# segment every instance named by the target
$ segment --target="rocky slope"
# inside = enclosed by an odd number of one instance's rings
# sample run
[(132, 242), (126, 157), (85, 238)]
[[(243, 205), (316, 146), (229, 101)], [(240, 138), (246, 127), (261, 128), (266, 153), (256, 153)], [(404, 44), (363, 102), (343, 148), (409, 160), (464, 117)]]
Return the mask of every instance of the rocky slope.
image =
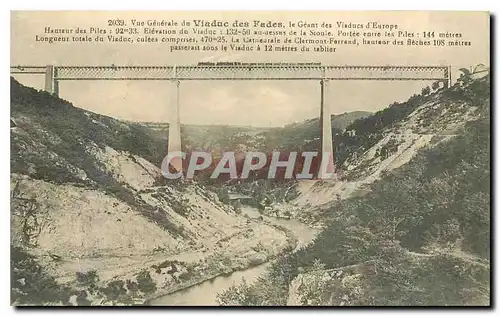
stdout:
[[(71, 296), (80, 303), (105, 304), (136, 298), (148, 297), (191, 282), (263, 262), (276, 255), (294, 241), (286, 231), (237, 214), (232, 207), (220, 202), (216, 194), (204, 187), (188, 183), (159, 184), (160, 169), (156, 168), (166, 146), (143, 127), (120, 121), (76, 108), (66, 101), (21, 85), (12, 78), (11, 85), (11, 117), (15, 124), (11, 129), (11, 242), (16, 251), (27, 254), (57, 282), (84, 291)], [(13, 280), (13, 289), (19, 290), (21, 294), (12, 296), (15, 304), (46, 303), (36, 299), (23, 270), (18, 270), (19, 277)], [(134, 290), (134, 285), (142, 283), (144, 289)], [(16, 272), (18, 261), (14, 258), (13, 268)], [(147, 286), (150, 279), (154, 286)]]
[[(292, 217), (326, 228), (313, 245), (292, 255), (279, 257), (266, 276), (253, 285), (232, 288), (221, 297), (224, 305), (370, 305), (455, 304), (465, 299), (471, 305), (484, 305), (488, 296), (489, 252), (486, 203), (489, 196), (485, 184), (486, 170), (485, 131), (481, 132), (489, 106), (489, 77), (487, 72), (461, 81), (451, 88), (428, 91), (372, 115), (354, 121), (343, 130), (334, 130), (338, 176), (336, 181), (299, 181), (293, 191), (287, 186), (260, 189), (281, 193), (284, 203), (273, 198), (263, 211), (276, 217)], [(153, 297), (216, 275), (261, 262), (275, 256), (293, 241), (289, 232), (240, 215), (206, 187), (183, 183), (159, 185), (157, 167), (165, 147), (159, 137), (143, 126), (119, 121), (75, 108), (63, 101), (12, 82), (12, 116), (16, 126), (12, 128), (12, 244), (28, 254), (22, 253), (13, 287), (20, 291), (18, 302), (22, 303), (29, 292), (33, 298), (36, 287), (26, 287), (26, 270), (45, 283), (53, 283), (38, 274), (34, 259), (60, 283), (71, 285), (71, 296), (60, 300), (81, 304), (112, 304)], [(314, 128), (307, 124), (290, 132), (271, 133), (281, 145), (285, 139), (294, 148), (317, 147)], [(273, 146), (266, 137), (236, 133), (234, 138), (223, 140), (230, 146), (252, 140), (255, 146)], [(433, 276), (438, 285), (434, 286), (428, 276)], [(475, 164), (475, 155), (485, 160)], [(473, 149), (469, 156), (463, 146)]]
[[(479, 111), (480, 105), (469, 100), (467, 96), (461, 96), (462, 91), (467, 90), (467, 85), (484, 86), (489, 79), (488, 72), (483, 72), (465, 84), (457, 84), (450, 89), (439, 89), (433, 92), (414, 96), (406, 103), (393, 105), (389, 108), (364, 119), (358, 120), (346, 128), (343, 134), (334, 135), (334, 142), (337, 146), (336, 159), (341, 160), (341, 164), (337, 166), (338, 177), (333, 182), (301, 181), (298, 185), (299, 196), (292, 202), (297, 213), (302, 208), (307, 209), (314, 207), (325, 208), (337, 199), (342, 199), (365, 194), (369, 191), (369, 185), (385, 175), (409, 162), (422, 148), (430, 148), (454, 138), (467, 122), (476, 120), (482, 115)], [(346, 152), (344, 148), (352, 144), (352, 148)]]
[(236, 286), (221, 294), (220, 301), (222, 305), (394, 306), (487, 306), (491, 304), (490, 279), (491, 236), (490, 231), (490, 184), (490, 84), (489, 71), (462, 77), (451, 89), (443, 89), (413, 97), (401, 107), (390, 108), (353, 124), (346, 131), (354, 130), (356, 138), (341, 144), (348, 146), (342, 179), (336, 182), (300, 182), (299, 189), (300, 193), (294, 202), (295, 217), (308, 221), (322, 223), (324, 228), (312, 244), (294, 253), (280, 257), (269, 269), (264, 277), (253, 284)]

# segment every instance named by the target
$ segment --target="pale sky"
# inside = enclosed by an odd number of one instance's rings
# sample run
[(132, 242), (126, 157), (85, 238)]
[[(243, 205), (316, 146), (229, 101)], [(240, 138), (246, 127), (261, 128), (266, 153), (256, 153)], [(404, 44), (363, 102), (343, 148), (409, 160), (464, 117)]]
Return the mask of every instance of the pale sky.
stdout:
[[(489, 18), (486, 12), (411, 12), (290, 12), (126, 12), (13, 12), (11, 32), (11, 65), (175, 65), (194, 65), (201, 61), (212, 58), (217, 60), (237, 60), (245, 62), (319, 62), (330, 65), (451, 65), (455, 76), (457, 69), (481, 63), (489, 65)], [(166, 46), (159, 44), (60, 44), (34, 43), (35, 34), (42, 34), (46, 25), (54, 28), (104, 26), (109, 17), (128, 20), (132, 18), (141, 19), (219, 19), (300, 21), (353, 22), (382, 21), (386, 23), (398, 23), (402, 29), (418, 32), (430, 30), (461, 32), (464, 39), (472, 41), (472, 47), (383, 47), (359, 48), (339, 47), (338, 53), (277, 53), (251, 52), (234, 55), (227, 53), (192, 52), (170, 53)], [(302, 81), (199, 81), (181, 82), (181, 123), (186, 124), (224, 124), (266, 126), (279, 126), (319, 116), (320, 88), (318, 82)], [(60, 96), (87, 110), (126, 120), (169, 122), (169, 108), (173, 84), (167, 81), (65, 81), (60, 83)], [(356, 110), (377, 111), (396, 101), (403, 101), (432, 82), (362, 81), (330, 81), (326, 101), (331, 113), (338, 114)], [(41, 89), (44, 82), (43, 76), (15, 76), (21, 83)]]

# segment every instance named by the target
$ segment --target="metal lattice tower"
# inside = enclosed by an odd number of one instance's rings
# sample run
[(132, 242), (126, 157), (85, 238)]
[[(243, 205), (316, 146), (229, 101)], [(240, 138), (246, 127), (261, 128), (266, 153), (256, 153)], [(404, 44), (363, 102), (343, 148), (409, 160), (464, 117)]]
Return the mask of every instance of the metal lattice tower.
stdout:
[[(328, 159), (327, 169), (321, 171), (318, 177), (323, 178), (334, 173), (332, 132), (330, 121), (330, 113), (326, 98), (326, 93), (330, 80), (355, 80), (422, 81), (436, 81), (443, 82), (446, 88), (451, 85), (451, 66), (373, 66), (369, 65), (353, 66), (334, 66), (291, 64), (281, 64), (265, 63), (265, 64), (209, 66), (84, 66), (11, 66), (11, 74), (34, 74), (45, 75), (45, 91), (58, 95), (60, 81), (73, 80), (164, 80), (172, 82), (175, 86), (175, 92), (172, 97), (171, 104), (175, 118), (170, 122), (168, 142), (168, 152), (181, 151), (180, 128), (180, 101), (179, 90), (181, 81), (190, 80), (315, 80), (320, 82), (321, 99), (320, 116), (322, 134), (321, 149), (322, 159)], [(180, 160), (174, 166), (177, 170), (181, 169)]]

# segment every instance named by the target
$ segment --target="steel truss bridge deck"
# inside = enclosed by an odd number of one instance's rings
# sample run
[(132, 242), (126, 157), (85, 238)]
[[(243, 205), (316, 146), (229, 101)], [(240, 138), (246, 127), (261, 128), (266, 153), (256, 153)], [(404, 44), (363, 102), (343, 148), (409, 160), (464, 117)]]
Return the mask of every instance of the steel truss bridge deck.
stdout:
[(450, 66), (342, 66), (266, 65), (239, 65), (237, 66), (11, 66), (11, 74), (42, 74), (49, 75), (51, 80), (59, 81), (66, 80), (413, 80), (446, 81), (450, 80)]
[[(11, 66), (11, 74), (22, 74), (45, 75), (45, 91), (58, 96), (60, 82), (70, 80), (169, 80), (174, 83), (175, 89), (171, 96), (171, 103), (172, 119), (169, 123), (168, 152), (181, 151), (180, 95), (179, 90), (180, 82), (186, 80), (318, 80), (320, 84), (320, 93), (321, 149), (322, 157), (328, 161), (327, 173), (334, 169), (333, 158), (333, 145), (329, 107), (324, 105), (333, 101), (327, 99), (328, 80), (397, 80), (406, 81), (411, 80), (434, 81), (443, 82), (448, 88), (451, 84), (451, 66), (343, 66), (276, 64), (260, 65), (231, 65), (165, 66), (33, 66)], [(182, 165), (176, 162), (175, 169), (182, 170)], [(324, 169), (318, 177), (325, 178)]]

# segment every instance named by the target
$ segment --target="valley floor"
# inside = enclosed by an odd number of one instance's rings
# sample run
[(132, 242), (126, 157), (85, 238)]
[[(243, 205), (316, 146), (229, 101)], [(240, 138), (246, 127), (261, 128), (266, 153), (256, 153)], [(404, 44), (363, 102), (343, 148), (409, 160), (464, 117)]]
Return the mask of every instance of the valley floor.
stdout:
[[(233, 271), (242, 271), (225, 275), (216, 274), (200, 275), (190, 282), (185, 283), (155, 294), (153, 298), (148, 303), (152, 305), (179, 305), (179, 304), (192, 306), (201, 305), (217, 305), (215, 299), (218, 292), (226, 291), (231, 284), (238, 284), (242, 282), (242, 277), (247, 282), (251, 282), (265, 271), (269, 261), (267, 261), (257, 266), (248, 266), (242, 269), (238, 268)], [(242, 213), (246, 218), (257, 219), (261, 217), (260, 223), (264, 225), (273, 225), (276, 227), (280, 227), (288, 234), (288, 247), (293, 251), (301, 248), (310, 243), (319, 232), (318, 228), (313, 228), (296, 220), (277, 218), (260, 214), (255, 208), (248, 206), (242, 206)], [(200, 298), (200, 295), (207, 296), (205, 299)]]

